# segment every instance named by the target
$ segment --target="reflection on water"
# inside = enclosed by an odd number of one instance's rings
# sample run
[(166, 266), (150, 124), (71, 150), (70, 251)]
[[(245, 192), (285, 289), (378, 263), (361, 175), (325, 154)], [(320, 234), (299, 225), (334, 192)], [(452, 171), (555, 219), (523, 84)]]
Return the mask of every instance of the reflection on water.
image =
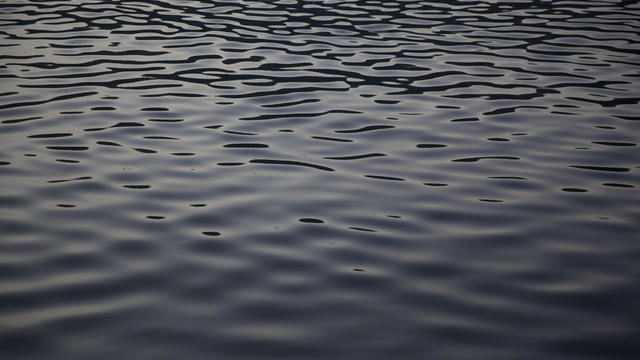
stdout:
[(7, 1), (0, 8), (0, 349), (12, 359), (204, 359), (221, 358), (324, 359), (601, 359), (632, 358), (638, 306), (639, 133), (638, 97), (640, 7), (636, 1), (268, 1)]

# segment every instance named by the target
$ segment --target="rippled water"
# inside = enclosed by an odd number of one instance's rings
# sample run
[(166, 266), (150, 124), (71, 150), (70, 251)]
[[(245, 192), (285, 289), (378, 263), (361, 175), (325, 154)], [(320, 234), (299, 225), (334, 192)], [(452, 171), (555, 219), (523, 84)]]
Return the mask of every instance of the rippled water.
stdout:
[(633, 358), (640, 323), (639, 154), (640, 6), (637, 1), (357, 1), (353, 0), (279, 1), (32, 1), (0, 0), (0, 352), (12, 359), (583, 359)]

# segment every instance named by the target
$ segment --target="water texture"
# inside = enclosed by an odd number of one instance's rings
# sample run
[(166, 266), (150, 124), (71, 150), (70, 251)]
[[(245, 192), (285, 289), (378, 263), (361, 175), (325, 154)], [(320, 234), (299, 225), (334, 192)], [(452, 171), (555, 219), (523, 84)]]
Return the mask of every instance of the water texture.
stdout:
[(358, 1), (354, 0), (204, 1), (4, 1), (0, 3), (0, 349), (4, 359), (630, 359), (639, 355), (640, 200), (640, 121), (640, 4), (636, 1)]

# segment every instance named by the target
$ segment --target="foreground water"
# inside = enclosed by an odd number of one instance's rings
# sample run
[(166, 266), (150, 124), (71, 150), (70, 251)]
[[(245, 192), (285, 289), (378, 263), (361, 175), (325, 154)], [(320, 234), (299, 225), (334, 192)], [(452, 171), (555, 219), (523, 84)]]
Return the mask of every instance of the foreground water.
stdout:
[(10, 1), (0, 3), (0, 351), (10, 359), (212, 359), (216, 358), (329, 359), (632, 359), (638, 327), (640, 259), (638, 181), (640, 7), (636, 1), (155, 1)]

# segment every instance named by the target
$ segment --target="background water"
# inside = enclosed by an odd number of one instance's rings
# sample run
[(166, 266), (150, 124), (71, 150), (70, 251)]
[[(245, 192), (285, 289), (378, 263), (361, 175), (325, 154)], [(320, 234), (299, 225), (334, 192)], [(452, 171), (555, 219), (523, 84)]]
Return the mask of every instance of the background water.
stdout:
[(0, 351), (6, 359), (613, 359), (637, 356), (640, 260), (639, 226), (640, 6), (637, 1), (291, 1), (8, 1), (0, 1)]

